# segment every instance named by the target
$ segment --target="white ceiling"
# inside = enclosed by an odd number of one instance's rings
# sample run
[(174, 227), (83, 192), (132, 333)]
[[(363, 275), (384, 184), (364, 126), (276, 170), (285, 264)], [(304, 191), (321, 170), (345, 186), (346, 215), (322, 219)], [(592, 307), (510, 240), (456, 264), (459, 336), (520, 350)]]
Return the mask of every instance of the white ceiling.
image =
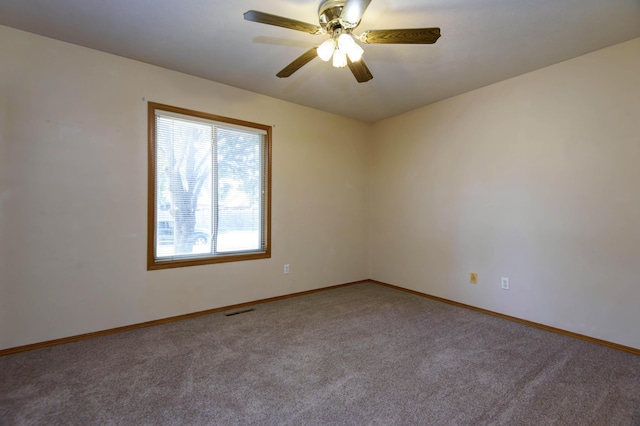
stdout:
[(164, 67), (299, 104), (370, 122), (399, 114), (418, 107), (640, 36), (640, 0), (372, 0), (356, 33), (369, 29), (441, 27), (442, 35), (435, 45), (364, 45), (364, 59), (375, 78), (367, 83), (357, 83), (348, 69), (337, 69), (317, 58), (287, 79), (278, 79), (275, 74), (305, 51), (321, 43), (326, 37), (245, 21), (242, 13), (253, 9), (316, 24), (319, 0), (232, 0), (0, 0), (0, 24)]

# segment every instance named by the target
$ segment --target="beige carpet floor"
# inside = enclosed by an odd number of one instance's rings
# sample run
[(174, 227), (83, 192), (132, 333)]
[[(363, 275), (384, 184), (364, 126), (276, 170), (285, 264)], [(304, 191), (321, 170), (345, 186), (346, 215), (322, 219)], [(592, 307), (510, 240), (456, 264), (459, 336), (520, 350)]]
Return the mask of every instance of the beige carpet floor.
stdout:
[(0, 358), (0, 425), (42, 424), (159, 425), (181, 424), (330, 425), (640, 425), (640, 357), (370, 283), (363, 283), (255, 306), (253, 311), (231, 316), (220, 313)]

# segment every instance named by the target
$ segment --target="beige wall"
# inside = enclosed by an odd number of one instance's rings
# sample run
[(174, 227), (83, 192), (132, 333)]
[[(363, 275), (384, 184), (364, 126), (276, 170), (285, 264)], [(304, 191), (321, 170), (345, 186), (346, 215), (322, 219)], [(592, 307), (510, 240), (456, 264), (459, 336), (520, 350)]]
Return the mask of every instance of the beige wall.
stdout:
[[(640, 38), (438, 103), (376, 124), (371, 156), (370, 278), (640, 349)], [(511, 291), (499, 289), (502, 275), (511, 279)], [(479, 272), (479, 285), (469, 285), (469, 272)]]
[[(0, 26), (0, 198), (0, 349), (6, 348), (363, 279), (368, 278), (366, 222), (368, 170), (366, 137), (368, 125), (355, 121), (152, 66)], [(147, 156), (146, 103), (144, 99), (275, 126), (273, 133), (273, 212), (272, 259), (146, 272)], [(283, 275), (284, 263), (291, 264), (291, 274)]]

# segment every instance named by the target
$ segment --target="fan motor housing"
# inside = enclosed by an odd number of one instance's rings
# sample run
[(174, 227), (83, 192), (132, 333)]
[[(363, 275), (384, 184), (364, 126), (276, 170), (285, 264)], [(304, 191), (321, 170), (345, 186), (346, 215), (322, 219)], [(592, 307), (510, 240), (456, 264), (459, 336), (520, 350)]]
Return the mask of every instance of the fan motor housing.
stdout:
[(340, 19), (341, 14), (346, 0), (324, 0), (320, 3), (318, 11), (320, 26), (329, 33), (333, 33), (336, 29), (344, 27), (344, 23)]

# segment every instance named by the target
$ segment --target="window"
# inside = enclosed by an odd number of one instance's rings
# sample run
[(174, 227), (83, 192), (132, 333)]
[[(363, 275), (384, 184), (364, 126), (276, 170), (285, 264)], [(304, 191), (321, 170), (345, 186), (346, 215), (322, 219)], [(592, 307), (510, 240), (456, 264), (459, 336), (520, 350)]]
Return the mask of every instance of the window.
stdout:
[(271, 127), (155, 103), (148, 103), (149, 135), (148, 269), (157, 269), (264, 258), (270, 258)]

